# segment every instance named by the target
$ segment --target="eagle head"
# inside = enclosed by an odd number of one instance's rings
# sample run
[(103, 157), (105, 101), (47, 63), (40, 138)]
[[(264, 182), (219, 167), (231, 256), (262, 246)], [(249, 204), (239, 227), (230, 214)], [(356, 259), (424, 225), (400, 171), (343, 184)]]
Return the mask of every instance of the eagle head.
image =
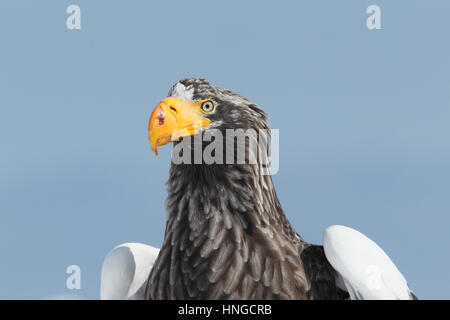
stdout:
[(170, 142), (180, 141), (183, 137), (193, 136), (201, 132), (206, 133), (211, 130), (218, 130), (225, 135), (226, 129), (238, 129), (268, 130), (268, 117), (257, 105), (246, 98), (229, 90), (222, 89), (214, 86), (204, 79), (191, 78), (178, 81), (170, 90), (167, 97), (160, 102), (153, 111), (150, 118), (148, 129), (149, 138), (152, 149), (157, 156), (157, 148)]

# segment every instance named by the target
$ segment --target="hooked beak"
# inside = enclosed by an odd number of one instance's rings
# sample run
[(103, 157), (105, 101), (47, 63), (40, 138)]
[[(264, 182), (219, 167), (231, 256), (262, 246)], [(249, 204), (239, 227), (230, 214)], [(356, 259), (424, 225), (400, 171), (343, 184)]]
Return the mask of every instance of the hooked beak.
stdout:
[(194, 135), (198, 133), (200, 128), (208, 127), (212, 122), (204, 117), (205, 115), (201, 110), (201, 101), (197, 102), (183, 100), (176, 97), (168, 97), (159, 103), (153, 111), (150, 118), (148, 129), (149, 139), (153, 152), (158, 155), (157, 147), (175, 141), (181, 137)]

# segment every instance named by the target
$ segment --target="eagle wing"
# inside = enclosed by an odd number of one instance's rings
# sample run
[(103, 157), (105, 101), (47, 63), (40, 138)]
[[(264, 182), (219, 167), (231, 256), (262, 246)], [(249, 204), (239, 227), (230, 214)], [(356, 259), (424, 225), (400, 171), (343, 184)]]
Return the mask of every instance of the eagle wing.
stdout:
[(139, 300), (144, 298), (145, 285), (149, 274), (159, 253), (159, 249), (140, 243), (124, 243), (113, 248), (106, 256), (102, 267), (100, 296), (102, 300)]
[(310, 283), (309, 293), (310, 299), (345, 299), (349, 298), (353, 300), (409, 300), (417, 298), (408, 286), (406, 280), (385, 252), (374, 242), (358, 231), (344, 226), (331, 226), (325, 230), (323, 237), (323, 246), (309, 245), (303, 251), (301, 255), (307, 277)]
[(302, 250), (301, 256), (306, 276), (309, 281), (308, 297), (312, 300), (339, 300), (348, 299), (349, 295), (345, 287), (343, 288), (338, 286), (339, 282), (339, 275), (335, 269), (331, 266), (326, 257), (322, 246), (309, 244)]

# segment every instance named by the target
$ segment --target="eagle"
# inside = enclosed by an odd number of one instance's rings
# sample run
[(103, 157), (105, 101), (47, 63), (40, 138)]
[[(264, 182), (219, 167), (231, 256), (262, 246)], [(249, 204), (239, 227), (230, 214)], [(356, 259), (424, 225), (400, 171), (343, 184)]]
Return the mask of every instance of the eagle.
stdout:
[[(167, 219), (162, 247), (158, 249), (144, 244), (128, 243), (117, 246), (106, 257), (102, 268), (101, 299), (281, 299), (304, 300), (337, 299), (416, 299), (406, 280), (385, 252), (372, 240), (352, 228), (336, 225), (328, 227), (323, 234), (323, 246), (308, 243), (296, 232), (282, 208), (270, 174), (263, 170), (269, 156), (269, 148), (251, 148), (250, 143), (254, 139), (268, 140), (267, 136), (262, 139), (258, 133), (269, 132), (268, 116), (257, 104), (234, 92), (216, 87), (204, 79), (191, 78), (178, 81), (170, 90), (167, 97), (158, 104), (151, 114), (148, 131), (151, 148), (157, 156), (159, 146), (173, 142), (172, 160), (167, 185), (168, 196), (166, 202)], [(238, 139), (217, 139), (239, 129), (251, 133), (244, 137), (244, 147), (239, 149)], [(239, 161), (238, 157), (243, 151), (245, 161)], [(211, 150), (212, 141), (220, 142)], [(184, 161), (174, 161), (174, 156), (180, 158)], [(210, 157), (202, 157), (208, 150)]]

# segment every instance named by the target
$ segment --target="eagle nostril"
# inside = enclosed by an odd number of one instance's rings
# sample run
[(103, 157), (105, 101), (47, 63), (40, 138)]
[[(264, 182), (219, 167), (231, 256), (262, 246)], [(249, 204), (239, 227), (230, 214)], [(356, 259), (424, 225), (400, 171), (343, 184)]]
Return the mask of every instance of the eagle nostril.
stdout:
[(177, 113), (177, 111), (173, 106), (169, 106), (170, 109), (176, 113)]

